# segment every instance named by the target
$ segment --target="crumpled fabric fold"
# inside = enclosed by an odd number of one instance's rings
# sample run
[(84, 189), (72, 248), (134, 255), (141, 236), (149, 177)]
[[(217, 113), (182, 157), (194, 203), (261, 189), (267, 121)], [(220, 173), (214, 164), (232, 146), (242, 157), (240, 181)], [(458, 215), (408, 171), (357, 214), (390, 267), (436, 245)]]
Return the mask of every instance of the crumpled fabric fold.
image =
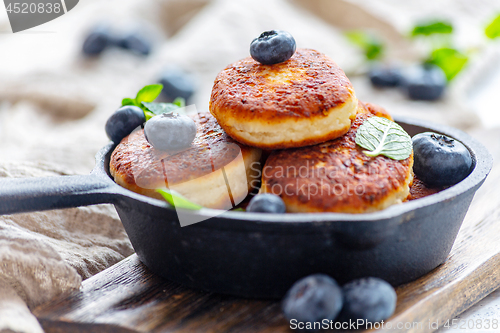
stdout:
[[(0, 216), (0, 332), (44, 332), (36, 319), (29, 310), (54, 298), (78, 289), (82, 280), (91, 276), (132, 254), (133, 250), (121, 223), (113, 207), (108, 205), (96, 205), (96, 206)], [(46, 163), (0, 163), (0, 177), (51, 176), (63, 176), (65, 172)]]

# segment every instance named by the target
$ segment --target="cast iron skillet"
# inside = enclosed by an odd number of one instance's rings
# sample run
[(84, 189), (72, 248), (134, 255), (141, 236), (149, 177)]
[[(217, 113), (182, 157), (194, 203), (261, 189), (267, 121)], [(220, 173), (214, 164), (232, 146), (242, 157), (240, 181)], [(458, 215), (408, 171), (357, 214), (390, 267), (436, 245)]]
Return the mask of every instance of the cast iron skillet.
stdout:
[[(136, 194), (115, 184), (108, 172), (109, 159), (115, 145), (111, 142), (97, 153), (95, 167), (90, 175), (0, 180), (0, 214), (6, 214), (107, 203), (114, 204), (134, 248), (141, 261), (153, 271), (166, 278), (194, 288), (252, 298), (280, 298), (296, 280), (309, 274), (321, 272), (331, 275), (341, 283), (364, 276), (377, 276), (397, 285), (411, 281), (425, 274), (444, 262), (449, 253), (474, 194), (484, 181), (492, 165), (492, 157), (480, 143), (461, 131), (448, 127), (400, 117), (396, 119), (411, 136), (424, 131), (432, 131), (448, 135), (464, 143), (473, 155), (474, 168), (470, 175), (460, 183), (437, 194), (368, 214), (340, 214), (334, 213), (277, 215), (240, 212), (226, 212), (202, 222), (181, 228), (175, 211), (165, 202)], [(187, 214), (211, 216), (212, 209), (197, 211), (186, 211)]]

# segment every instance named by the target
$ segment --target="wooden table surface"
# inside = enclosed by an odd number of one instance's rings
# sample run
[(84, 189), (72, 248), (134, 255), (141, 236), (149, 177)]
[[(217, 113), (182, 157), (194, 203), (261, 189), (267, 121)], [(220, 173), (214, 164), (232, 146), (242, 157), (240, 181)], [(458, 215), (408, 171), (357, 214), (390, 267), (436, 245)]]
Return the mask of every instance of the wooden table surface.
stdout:
[[(278, 332), (290, 332), (289, 324), (281, 313), (279, 302), (250, 300), (192, 290), (162, 279), (152, 274), (134, 255), (112, 267), (84, 281), (80, 290), (64, 297), (56, 299), (35, 309), (34, 313), (47, 333), (56, 332)], [(436, 322), (441, 326), (445, 321), (458, 315), (500, 287), (500, 185), (500, 166), (495, 162), (493, 169), (485, 183), (477, 193), (468, 212), (453, 248), (446, 262), (422, 278), (397, 288), (398, 301), (395, 313), (388, 321), (393, 328), (380, 329), (375, 332), (432, 332), (437, 329)], [(500, 133), (493, 130), (476, 132), (472, 134), (486, 145), (495, 158), (500, 156)], [(399, 323), (408, 328), (395, 329)]]

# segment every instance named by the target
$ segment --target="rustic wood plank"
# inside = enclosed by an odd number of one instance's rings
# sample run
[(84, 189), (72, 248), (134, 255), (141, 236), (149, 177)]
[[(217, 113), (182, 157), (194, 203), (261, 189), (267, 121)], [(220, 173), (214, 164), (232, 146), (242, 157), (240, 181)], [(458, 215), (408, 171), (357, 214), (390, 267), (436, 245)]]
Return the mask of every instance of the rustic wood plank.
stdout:
[(244, 300), (233, 297), (188, 289), (175, 283), (163, 280), (152, 273), (133, 255), (109, 269), (85, 281), (80, 291), (35, 309), (35, 313), (46, 332), (89, 332), (79, 324), (94, 325), (105, 332), (191, 332), (195, 331), (212, 332), (241, 332), (245, 331), (280, 332), (287, 322), (280, 312), (279, 302)]
[[(152, 274), (134, 255), (103, 272), (83, 282), (81, 290), (63, 298), (55, 300), (34, 310), (46, 332), (111, 332), (115, 333), (150, 332), (289, 332), (288, 323), (281, 313), (279, 302), (250, 300), (192, 290), (162, 279)], [(395, 315), (387, 322), (384, 329), (374, 330), (369, 332), (432, 332), (437, 328), (428, 324), (438, 322), (441, 327), (447, 319), (452, 318), (464, 311), (500, 286), (500, 243), (497, 238), (500, 233), (500, 165), (496, 164), (487, 180), (474, 199), (450, 255), (445, 263), (420, 279), (397, 288), (398, 302)], [(487, 132), (480, 135), (495, 156), (500, 157), (499, 133)], [(400, 323), (422, 323), (407, 329), (388, 329), (387, 323), (393, 327)]]

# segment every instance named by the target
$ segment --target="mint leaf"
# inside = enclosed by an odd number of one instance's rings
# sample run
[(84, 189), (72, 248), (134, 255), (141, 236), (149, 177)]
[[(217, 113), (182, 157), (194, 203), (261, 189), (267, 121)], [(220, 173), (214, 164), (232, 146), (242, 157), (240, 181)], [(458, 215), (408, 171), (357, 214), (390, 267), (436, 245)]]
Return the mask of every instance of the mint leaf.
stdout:
[(427, 63), (430, 63), (440, 67), (444, 72), (449, 82), (451, 80), (464, 68), (468, 61), (468, 56), (455, 49), (451, 48), (441, 48), (433, 51), (430, 57), (427, 61)]
[(143, 102), (151, 102), (155, 100), (159, 95), (163, 89), (163, 85), (161, 84), (155, 84), (151, 85), (148, 85), (144, 87), (138, 92), (136, 97), (135, 100), (136, 105), (141, 106), (142, 101)]
[(491, 39), (496, 39), (494, 38), (500, 37), (500, 15), (499, 15), (486, 27), (485, 32), (486, 36)]
[(360, 147), (367, 149), (364, 153), (369, 156), (375, 156), (382, 155), (395, 160), (402, 160), (407, 158), (411, 155), (413, 146), (411, 138), (399, 124), (382, 117), (377, 117), (373, 116), (364, 121), (364, 122), (357, 130), (355, 141)]
[(180, 97), (178, 97), (171, 103), (176, 105), (180, 108), (181, 108), (185, 107), (186, 103), (184, 98)]
[(156, 115), (159, 115), (165, 113), (169, 113), (180, 108), (181, 107), (173, 103), (154, 103), (142, 102), (142, 105), (148, 109), (150, 111)]
[(156, 99), (163, 89), (163, 85), (159, 84), (154, 84), (152, 85), (148, 85), (142, 88), (137, 94), (135, 99), (129, 98), (124, 98), (122, 101), (122, 106), (130, 105), (134, 105), (141, 108), (144, 112), (146, 120), (147, 121), (156, 115), (153, 111), (148, 109), (143, 103), (158, 104), (166, 104), (164, 103), (149, 103)]
[(161, 194), (164, 199), (171, 205), (175, 208), (187, 209), (194, 210), (199, 210), (203, 208), (203, 207), (190, 201), (177, 192), (172, 190), (164, 189), (157, 189), (156, 191)]
[(414, 27), (411, 33), (411, 37), (422, 36), (428, 36), (434, 34), (451, 34), (453, 31), (453, 27), (451, 23), (443, 21), (430, 21), (425, 23), (419, 24)]
[(135, 105), (135, 100), (130, 98), (124, 98), (122, 101), (122, 106), (133, 105)]
[(345, 34), (351, 43), (361, 48), (363, 51), (367, 60), (374, 60), (382, 58), (385, 48), (384, 43), (376, 36), (370, 33), (365, 32), (361, 31), (352, 31)]

